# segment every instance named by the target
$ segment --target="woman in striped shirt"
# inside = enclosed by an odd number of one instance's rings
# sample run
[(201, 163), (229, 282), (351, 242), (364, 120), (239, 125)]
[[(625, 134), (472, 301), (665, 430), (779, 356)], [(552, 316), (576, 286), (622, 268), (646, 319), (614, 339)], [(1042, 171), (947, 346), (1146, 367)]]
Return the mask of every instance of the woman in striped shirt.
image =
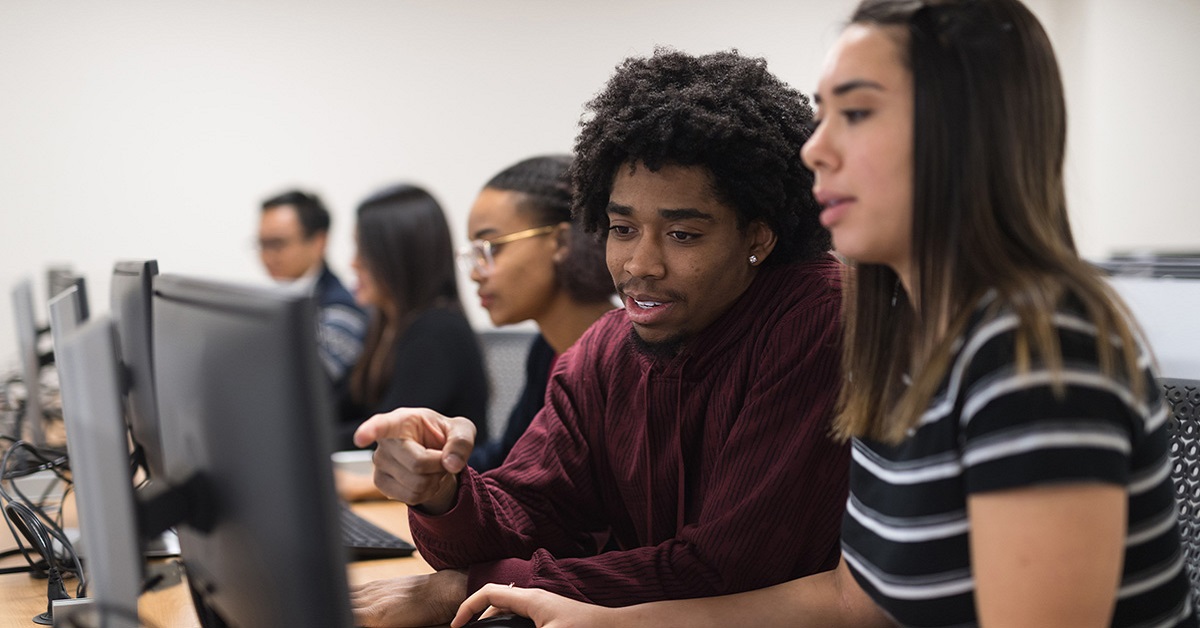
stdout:
[(850, 495), (843, 527), (843, 557), (836, 570), (742, 595), (610, 609), (581, 606), (538, 592), (485, 589), (464, 604), (459, 621), (488, 603), (533, 617), (539, 626), (889, 626), (1195, 626), (1175, 516), (1164, 403), (1157, 390), (1150, 358), (1127, 311), (1097, 273), (1077, 256), (1068, 224), (1063, 183), (1066, 110), (1052, 46), (1037, 20), (1018, 0), (865, 0), (829, 55), (818, 89), (819, 121), (801, 156), (817, 176), (814, 189), (836, 249), (850, 261), (846, 294), (845, 386), (835, 432), (853, 443)]

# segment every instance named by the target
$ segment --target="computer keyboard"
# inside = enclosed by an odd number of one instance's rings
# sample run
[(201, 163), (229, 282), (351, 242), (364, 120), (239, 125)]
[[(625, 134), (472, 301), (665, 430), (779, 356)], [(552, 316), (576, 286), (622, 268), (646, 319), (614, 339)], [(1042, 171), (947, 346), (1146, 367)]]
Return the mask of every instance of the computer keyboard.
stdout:
[(351, 560), (362, 560), (405, 557), (412, 555), (416, 548), (411, 543), (373, 524), (354, 513), (346, 503), (339, 501), (339, 507), (342, 529), (343, 545), (349, 550)]

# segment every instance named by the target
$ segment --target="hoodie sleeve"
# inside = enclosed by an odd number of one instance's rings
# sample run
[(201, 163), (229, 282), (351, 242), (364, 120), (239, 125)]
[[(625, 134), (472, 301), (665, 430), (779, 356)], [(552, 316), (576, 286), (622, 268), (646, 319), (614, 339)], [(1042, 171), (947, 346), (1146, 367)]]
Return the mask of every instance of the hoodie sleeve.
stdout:
[(436, 569), (460, 568), (515, 556), (529, 558), (538, 547), (560, 556), (583, 556), (596, 553), (596, 539), (603, 529), (602, 503), (595, 488), (590, 447), (577, 421), (581, 405), (599, 407), (599, 383), (592, 370), (597, 361), (592, 352), (597, 343), (590, 331), (558, 360), (548, 386), (546, 406), (535, 417), (501, 466), (482, 474), (468, 467), (462, 472), (455, 507), (440, 516), (430, 516), (410, 508), (410, 525), (414, 540), (423, 557)]

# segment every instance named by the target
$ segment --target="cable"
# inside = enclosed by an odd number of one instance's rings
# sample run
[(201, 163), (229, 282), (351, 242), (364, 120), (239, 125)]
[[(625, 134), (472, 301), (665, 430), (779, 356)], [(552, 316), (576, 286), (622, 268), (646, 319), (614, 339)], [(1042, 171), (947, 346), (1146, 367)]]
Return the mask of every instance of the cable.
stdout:
[[(35, 447), (23, 441), (17, 441), (6, 450), (0, 462), (0, 502), (4, 509), (5, 521), (17, 545), (15, 552), (22, 554), (28, 565), (27, 571), (35, 577), (45, 576), (48, 580), (48, 604), (52, 605), (54, 599), (68, 598), (62, 578), (73, 576), (77, 578), (76, 595), (80, 597), (86, 595), (87, 583), (80, 559), (71, 542), (63, 531), (63, 512), (61, 499), (54, 518), (46, 513), (45, 507), (48, 497), (57, 490), (59, 483), (64, 485), (62, 500), (67, 498), (74, 484), (63, 472), (69, 464), (65, 453), (55, 449)], [(48, 470), (55, 474), (55, 481), (43, 491), (37, 500), (30, 499), (20, 488), (15, 479)], [(16, 452), (25, 452), (37, 462), (36, 466), (13, 470), (10, 463)], [(41, 556), (41, 560), (35, 560), (22, 541), (22, 536)], [(8, 481), (16, 498), (4, 488), (4, 481)], [(61, 554), (54, 550), (55, 541), (63, 548)]]
[(66, 591), (61, 572), (55, 558), (51, 536), (32, 509), (20, 502), (11, 502), (5, 506), (4, 510), (7, 520), (19, 527), (23, 535), (46, 560), (48, 564), (47, 573), (47, 611), (32, 618), (34, 622), (43, 625), (51, 625), (53, 621), (53, 600), (70, 599)]
[[(39, 574), (44, 575), (45, 571), (48, 566), (44, 559), (40, 559), (33, 565), (25, 565), (17, 567), (10, 567), (0, 568), (0, 575), (5, 575), (23, 573), (29, 573), (35, 577)], [(23, 554), (20, 549), (13, 549), (0, 552), (0, 560), (2, 560)]]
[[(17, 530), (12, 519), (8, 516), (8, 504), (17, 504), (3, 487), (3, 479), (11, 482), (13, 477), (20, 477), (26, 474), (15, 474), (8, 471), (9, 460), (13, 452), (22, 442), (18, 441), (6, 451), (0, 464), (0, 470), (4, 471), (0, 479), (0, 506), (4, 507), (5, 517), (5, 522), (17, 544), (17, 549), (23, 556), (31, 568), (35, 565), (35, 561), (30, 555)], [(50, 557), (44, 557), (48, 561)]]
[[(22, 477), (46, 470), (53, 470), (63, 467), (69, 468), (67, 452), (55, 448), (35, 446), (23, 440), (15, 440), (5, 452), (3, 465), (4, 479), (10, 479)], [(19, 451), (38, 459), (39, 465), (18, 469), (9, 468), (9, 459)], [(66, 481), (70, 481), (62, 473), (56, 471), (56, 475)]]
[(0, 560), (6, 559), (20, 554), (20, 551), (16, 549), (12, 549), (10, 550), (0, 551)]

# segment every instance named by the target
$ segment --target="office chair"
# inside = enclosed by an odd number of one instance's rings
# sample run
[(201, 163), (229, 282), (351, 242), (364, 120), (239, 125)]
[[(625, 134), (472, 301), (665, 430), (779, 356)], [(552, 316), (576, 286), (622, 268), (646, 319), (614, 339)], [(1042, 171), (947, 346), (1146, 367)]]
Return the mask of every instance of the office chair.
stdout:
[(1185, 558), (1193, 593), (1193, 600), (1200, 600), (1200, 380), (1189, 380), (1164, 378), (1159, 381), (1171, 412), (1167, 427), (1171, 440), (1172, 476), (1178, 504), (1178, 514)]
[(524, 386), (525, 370), (525, 362), (531, 344), (536, 335), (535, 331), (513, 330), (484, 330), (477, 333), (485, 359), (489, 379), (490, 393), (488, 413), (488, 433), (496, 437), (504, 433), (506, 421)]

